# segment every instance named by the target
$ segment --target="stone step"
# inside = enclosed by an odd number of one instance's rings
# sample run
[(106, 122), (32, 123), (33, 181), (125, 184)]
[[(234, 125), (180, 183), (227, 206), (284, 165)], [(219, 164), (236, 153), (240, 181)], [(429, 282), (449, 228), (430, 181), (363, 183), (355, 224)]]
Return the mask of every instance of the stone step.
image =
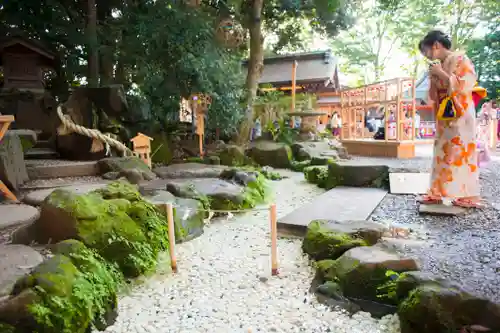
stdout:
[(34, 148), (53, 149), (54, 147), (54, 145), (52, 141), (48, 140), (38, 140)]
[(355, 221), (366, 220), (375, 209), (388, 192), (382, 189), (372, 188), (337, 187), (315, 198), (310, 202), (281, 218), (277, 222), (278, 233), (299, 236), (304, 236), (311, 221), (316, 220)]
[(95, 176), (99, 176), (99, 169), (97, 161), (67, 161), (63, 160), (33, 161), (27, 161), (27, 170), (30, 180), (42, 179), (72, 177)]
[(54, 190), (58, 189), (62, 189), (67, 190), (76, 194), (86, 194), (93, 191), (106, 187), (107, 183), (98, 183), (96, 184), (76, 184), (55, 188), (51, 188), (32, 191), (26, 194), (22, 200), (27, 204), (34, 206), (39, 206)]
[(57, 159), (60, 155), (54, 150), (46, 148), (33, 148), (24, 153), (25, 159)]
[(22, 204), (0, 204), (0, 217), (1, 215), (0, 224), (0, 230), (18, 225), (27, 224), (33, 222), (38, 219), (40, 215), (38, 209), (34, 208), (34, 207)]

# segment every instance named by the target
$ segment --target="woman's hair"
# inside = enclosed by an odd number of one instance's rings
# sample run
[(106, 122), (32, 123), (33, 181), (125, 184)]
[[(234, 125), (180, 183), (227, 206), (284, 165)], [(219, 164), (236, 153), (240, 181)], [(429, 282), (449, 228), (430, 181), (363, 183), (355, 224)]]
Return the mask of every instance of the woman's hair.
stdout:
[(425, 47), (431, 48), (436, 42), (438, 42), (445, 48), (449, 50), (449, 48), (450, 50), (452, 45), (451, 40), (449, 36), (443, 32), (438, 30), (433, 30), (428, 33), (419, 43), (419, 49), (422, 53)]

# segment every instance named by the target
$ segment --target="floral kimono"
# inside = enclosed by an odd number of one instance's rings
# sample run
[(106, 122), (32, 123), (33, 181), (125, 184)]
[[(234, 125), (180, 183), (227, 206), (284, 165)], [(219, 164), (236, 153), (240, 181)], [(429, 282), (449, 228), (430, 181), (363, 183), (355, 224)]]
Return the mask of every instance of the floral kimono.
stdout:
[(455, 205), (475, 207), (480, 195), (478, 166), (477, 158), (475, 110), (472, 98), (472, 92), (477, 80), (473, 64), (465, 55), (458, 53), (453, 53), (442, 64), (444, 70), (450, 74), (450, 80), (446, 82), (432, 75), (429, 93), (429, 97), (434, 103), (436, 111), (443, 99), (448, 96), (454, 96), (453, 100), (458, 115), (457, 119), (450, 121), (437, 121), (436, 128), (436, 138), (434, 146), (434, 154), (430, 188), (423, 202), (434, 203), (441, 202), (443, 198), (452, 199)]

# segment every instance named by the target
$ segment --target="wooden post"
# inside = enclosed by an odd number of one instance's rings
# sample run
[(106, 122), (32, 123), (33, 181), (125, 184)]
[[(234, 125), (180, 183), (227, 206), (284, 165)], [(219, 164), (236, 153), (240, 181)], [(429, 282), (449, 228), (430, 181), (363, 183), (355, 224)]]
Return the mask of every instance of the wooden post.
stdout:
[(297, 65), (298, 65), (297, 61), (294, 60), (292, 66), (292, 99), (291, 112), (293, 112), (295, 111), (296, 97), (296, 77)]
[(271, 261), (272, 275), (274, 276), (278, 275), (278, 271), (277, 248), (277, 221), (276, 204), (272, 204), (270, 207), (270, 212), (271, 246)]
[(401, 87), (402, 83), (399, 77), (396, 81), (397, 85), (396, 106), (395, 114), (396, 118), (396, 142), (400, 142), (402, 135), (401, 136), (402, 132), (401, 125), (402, 127), (401, 118), (402, 113), (401, 102), (401, 94), (402, 90)]
[(169, 204), (166, 204), (166, 208), (168, 227), (169, 249), (172, 272), (177, 273), (177, 264), (175, 254), (175, 230), (173, 212), (173, 207), (171, 203), (167, 203)]
[(387, 143), (388, 139), (389, 119), (389, 114), (390, 114), (388, 110), (388, 89), (387, 80), (384, 84), (385, 91), (384, 96), (384, 104), (383, 102), (384, 108), (384, 114), (385, 124), (384, 122), (385, 130), (385, 135), (384, 139)]

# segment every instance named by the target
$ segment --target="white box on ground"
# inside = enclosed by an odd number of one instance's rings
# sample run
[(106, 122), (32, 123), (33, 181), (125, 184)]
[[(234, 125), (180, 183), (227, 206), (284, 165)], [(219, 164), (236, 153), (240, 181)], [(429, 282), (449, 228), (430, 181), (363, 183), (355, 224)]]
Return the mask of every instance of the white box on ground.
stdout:
[(389, 177), (390, 185), (390, 193), (395, 194), (425, 194), (429, 188), (430, 184), (430, 173), (390, 173)]

